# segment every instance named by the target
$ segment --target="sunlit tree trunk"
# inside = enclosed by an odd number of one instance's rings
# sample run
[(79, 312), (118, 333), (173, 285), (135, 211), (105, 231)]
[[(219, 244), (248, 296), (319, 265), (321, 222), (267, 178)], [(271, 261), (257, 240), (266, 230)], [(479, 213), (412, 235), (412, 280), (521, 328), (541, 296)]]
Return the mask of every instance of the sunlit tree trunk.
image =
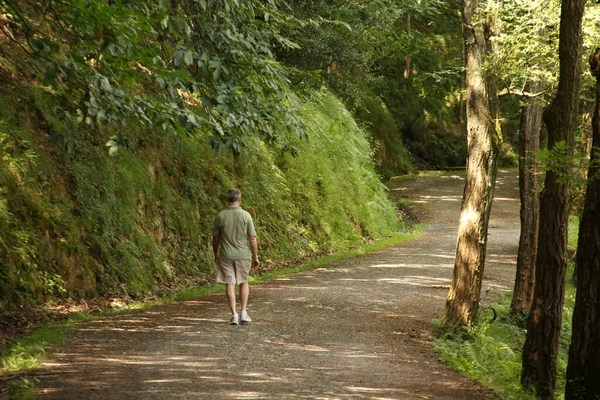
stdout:
[[(547, 171), (544, 187), (540, 197), (540, 220), (534, 296), (527, 326), (527, 334), (523, 352), (523, 366), (521, 380), (525, 388), (535, 388), (538, 397), (544, 399), (552, 399), (556, 380), (556, 361), (559, 343), (567, 264), (567, 238), (569, 201), (569, 179), (557, 181), (568, 176), (569, 166), (565, 165), (559, 174), (551, 171)], [(543, 116), (548, 132), (548, 145), (550, 149), (560, 142), (566, 142), (568, 149), (573, 149), (574, 131), (577, 120), (578, 100), (581, 82), (581, 25), (586, 0), (562, 0), (560, 32), (559, 39), (560, 76), (556, 96), (545, 110)]]
[[(455, 327), (470, 326), (478, 311), (486, 251), (488, 224), (494, 190), (497, 168), (498, 151), (500, 143), (497, 115), (497, 87), (495, 78), (487, 75), (484, 67), (486, 52), (494, 49), (490, 43), (491, 36), (495, 32), (494, 17), (488, 18), (486, 23), (473, 23), (475, 19), (485, 20), (477, 0), (464, 0), (462, 6), (462, 17), (466, 64), (466, 84), (467, 88), (466, 103), (467, 132), (468, 148), (467, 171), (459, 224), (456, 254), (453, 277), (443, 317), (443, 324)], [(490, 0), (488, 5), (493, 5), (495, 11), (497, 2)]]
[[(536, 159), (536, 153), (539, 149), (542, 109), (540, 105), (535, 103), (530, 103), (522, 108), (520, 133), (519, 172), (520, 198), (521, 202), (520, 214), (521, 228), (515, 282), (511, 306), (511, 313), (516, 315), (528, 312), (533, 298), (535, 278), (535, 266), (537, 251), (539, 216), (539, 206), (538, 163)], [(536, 93), (542, 89), (542, 85), (536, 82), (526, 84), (525, 91)]]
[(573, 319), (573, 328), (567, 373), (566, 400), (577, 400), (600, 399), (600, 49), (597, 49), (590, 59), (592, 74), (597, 78), (596, 91), (596, 104), (592, 124), (593, 141), (592, 146), (591, 162), (588, 174), (590, 180), (587, 187), (584, 208), (579, 228), (579, 236), (576, 260), (577, 266), (577, 290), (576, 301)]

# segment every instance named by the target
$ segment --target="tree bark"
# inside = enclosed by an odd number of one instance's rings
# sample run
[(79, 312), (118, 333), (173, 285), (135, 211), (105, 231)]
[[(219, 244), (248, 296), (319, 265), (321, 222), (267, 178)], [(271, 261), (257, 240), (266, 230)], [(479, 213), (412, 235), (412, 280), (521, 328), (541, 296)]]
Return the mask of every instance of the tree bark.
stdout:
[[(531, 103), (522, 108), (520, 133), (519, 176), (520, 198), (520, 215), (521, 227), (514, 290), (511, 305), (511, 314), (516, 315), (521, 315), (529, 312), (534, 293), (535, 275), (535, 265), (537, 253), (539, 218), (539, 185), (538, 180), (539, 166), (535, 155), (539, 149), (542, 109), (540, 105), (535, 103)], [(539, 82), (531, 82), (526, 85), (525, 91), (539, 92), (543, 87)]]
[(566, 400), (577, 400), (600, 399), (600, 243), (600, 62), (600, 49), (597, 49), (590, 59), (592, 74), (597, 78), (596, 89), (596, 102), (594, 115), (592, 121), (592, 131), (593, 137), (591, 161), (588, 173), (589, 182), (587, 187), (584, 208), (579, 228), (579, 237), (576, 260), (577, 267), (577, 290), (576, 301), (573, 318), (573, 328), (567, 372)]
[[(540, 220), (534, 296), (527, 326), (527, 334), (523, 352), (523, 366), (521, 380), (525, 389), (535, 387), (537, 396), (543, 399), (552, 399), (556, 381), (556, 363), (561, 325), (567, 263), (567, 247), (569, 175), (569, 166), (565, 165), (559, 174), (551, 171), (546, 172), (545, 185), (540, 197)], [(578, 100), (581, 82), (581, 60), (580, 53), (582, 40), (581, 27), (586, 0), (562, 0), (560, 32), (559, 38), (560, 78), (556, 96), (545, 110), (543, 116), (548, 132), (548, 143), (549, 149), (563, 140), (572, 153), (577, 116)], [(556, 181), (559, 177), (568, 179)]]
[(487, 76), (484, 68), (486, 52), (493, 48), (489, 40), (495, 31), (494, 23), (495, 18), (488, 19), (492, 26), (486, 23), (476, 22), (482, 12), (477, 0), (463, 0), (462, 11), (463, 34), (465, 45), (467, 95), (466, 100), (467, 133), (468, 147), (467, 172), (460, 216), (456, 254), (453, 277), (443, 316), (443, 323), (453, 327), (470, 326), (477, 314), (486, 254), (488, 224), (495, 184), (500, 141), (497, 115), (497, 98), (495, 79)]

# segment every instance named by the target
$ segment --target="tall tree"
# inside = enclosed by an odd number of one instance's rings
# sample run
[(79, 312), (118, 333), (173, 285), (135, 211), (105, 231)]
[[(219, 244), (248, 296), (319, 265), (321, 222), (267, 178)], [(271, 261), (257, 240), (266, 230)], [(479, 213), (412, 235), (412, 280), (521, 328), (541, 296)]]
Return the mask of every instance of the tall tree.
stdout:
[[(556, 380), (556, 365), (564, 297), (567, 262), (567, 237), (569, 202), (569, 193), (568, 164), (558, 169), (546, 172), (545, 185), (540, 197), (540, 220), (536, 277), (533, 302), (527, 325), (527, 334), (523, 353), (521, 382), (527, 388), (535, 387), (538, 398), (552, 398)], [(548, 147), (572, 149), (574, 140), (574, 130), (577, 120), (578, 99), (581, 83), (581, 68), (582, 21), (586, 0), (563, 0), (561, 4), (561, 14), (559, 40), (560, 76), (556, 95), (544, 112), (543, 119), (548, 131)]]
[[(515, 282), (511, 306), (511, 312), (516, 315), (529, 311), (533, 297), (535, 280), (535, 265), (537, 254), (538, 230), (539, 222), (538, 165), (536, 154), (539, 148), (542, 108), (540, 104), (534, 101), (522, 108), (521, 123), (519, 135), (520, 148), (519, 153), (519, 181), (521, 206), (520, 213), (521, 228)], [(526, 85), (525, 90), (536, 93), (542, 89), (542, 85), (538, 82), (531, 82)]]
[[(521, 202), (521, 226), (515, 283), (511, 307), (511, 312), (515, 315), (528, 312), (533, 298), (539, 222), (539, 193), (540, 187), (539, 168), (536, 155), (540, 145), (540, 131), (542, 123), (542, 111), (545, 104), (543, 93), (556, 90), (557, 80), (553, 72), (558, 61), (558, 30), (548, 29), (549, 26), (558, 26), (560, 15), (560, 4), (554, 0), (533, 0), (524, 3), (518, 0), (505, 0), (502, 12), (502, 30), (509, 33), (498, 39), (499, 49), (491, 63), (493, 68), (502, 78), (504, 87), (500, 95), (519, 95), (525, 104), (521, 108), (518, 140), (519, 156), (519, 175)], [(518, 110), (510, 106), (517, 103), (513, 100), (508, 101), (504, 111), (509, 120)]]
[(600, 48), (596, 48), (590, 59), (591, 74), (596, 77), (596, 103), (592, 123), (593, 140), (592, 147), (591, 161), (588, 173), (589, 182), (587, 188), (583, 213), (580, 224), (576, 262), (577, 266), (577, 291), (575, 308), (573, 318), (573, 328), (567, 372), (566, 399), (575, 400), (596, 399), (600, 398), (600, 332)]
[(463, 0), (462, 10), (463, 35), (465, 46), (467, 96), (466, 101), (467, 134), (468, 148), (467, 171), (458, 231), (458, 238), (452, 283), (448, 296), (443, 317), (443, 323), (452, 327), (470, 326), (478, 311), (486, 251), (488, 224), (494, 191), (500, 142), (497, 112), (497, 81), (485, 68), (486, 55), (494, 50), (492, 36), (496, 34), (497, 16), (500, 1), (488, 0), (486, 10), (480, 5), (478, 0)]

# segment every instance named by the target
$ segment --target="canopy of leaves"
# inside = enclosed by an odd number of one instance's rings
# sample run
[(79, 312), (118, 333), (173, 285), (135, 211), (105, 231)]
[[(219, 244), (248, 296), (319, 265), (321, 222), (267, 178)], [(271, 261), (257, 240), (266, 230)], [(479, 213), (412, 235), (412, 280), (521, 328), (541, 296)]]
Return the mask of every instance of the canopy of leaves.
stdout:
[(540, 0), (525, 2), (510, 0), (504, 2), (500, 15), (500, 34), (498, 40), (498, 52), (490, 58), (488, 68), (502, 78), (504, 89), (522, 90), (527, 81), (535, 81), (544, 82), (547, 87), (556, 86), (557, 82), (556, 72), (558, 68), (558, 27), (560, 15), (560, 6), (557, 0)]
[[(386, 153), (393, 148), (396, 154), (403, 154), (405, 142), (419, 159), (428, 159), (431, 166), (439, 167), (464, 164), (465, 137), (459, 133), (460, 86), (462, 67), (462, 46), (460, 34), (459, 1), (396, 1), (380, 0), (365, 2), (332, 0), (323, 2), (297, 1), (293, 3), (294, 16), (304, 22), (302, 26), (289, 29), (288, 34), (301, 48), (277, 52), (277, 57), (285, 64), (301, 70), (294, 81), (301, 86), (318, 86), (323, 82), (342, 98), (358, 119), (367, 126), (372, 135), (382, 175), (405, 172), (408, 168), (391, 163), (393, 156)], [(441, 142), (451, 151), (434, 154)]]
[(0, 67), (47, 86), (62, 99), (63, 116), (91, 126), (132, 124), (143, 127), (159, 127), (165, 131), (178, 134), (199, 130), (212, 132), (214, 146), (219, 149), (232, 148), (238, 152), (247, 139), (256, 136), (268, 141), (284, 138), (286, 133), (304, 134), (294, 112), (295, 104), (289, 96), (287, 71), (273, 57), (272, 48), (290, 49), (298, 46), (279, 33), (282, 27), (296, 24), (284, 1), (214, 0), (152, 0), (70, 1), (0, 0), (0, 25), (3, 35), (0, 48)]

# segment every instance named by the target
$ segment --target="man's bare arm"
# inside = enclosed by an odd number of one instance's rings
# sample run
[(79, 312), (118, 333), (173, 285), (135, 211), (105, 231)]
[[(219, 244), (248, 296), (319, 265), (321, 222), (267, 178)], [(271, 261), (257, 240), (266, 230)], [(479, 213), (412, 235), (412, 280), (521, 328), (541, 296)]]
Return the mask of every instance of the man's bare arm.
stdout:
[(258, 247), (257, 240), (256, 236), (250, 236), (249, 239), (250, 246), (252, 254), (252, 267), (255, 268), (260, 264), (258, 257)]
[(217, 263), (218, 259), (218, 252), (220, 241), (220, 237), (218, 236), (214, 236), (213, 239), (212, 244), (214, 256), (215, 263)]

